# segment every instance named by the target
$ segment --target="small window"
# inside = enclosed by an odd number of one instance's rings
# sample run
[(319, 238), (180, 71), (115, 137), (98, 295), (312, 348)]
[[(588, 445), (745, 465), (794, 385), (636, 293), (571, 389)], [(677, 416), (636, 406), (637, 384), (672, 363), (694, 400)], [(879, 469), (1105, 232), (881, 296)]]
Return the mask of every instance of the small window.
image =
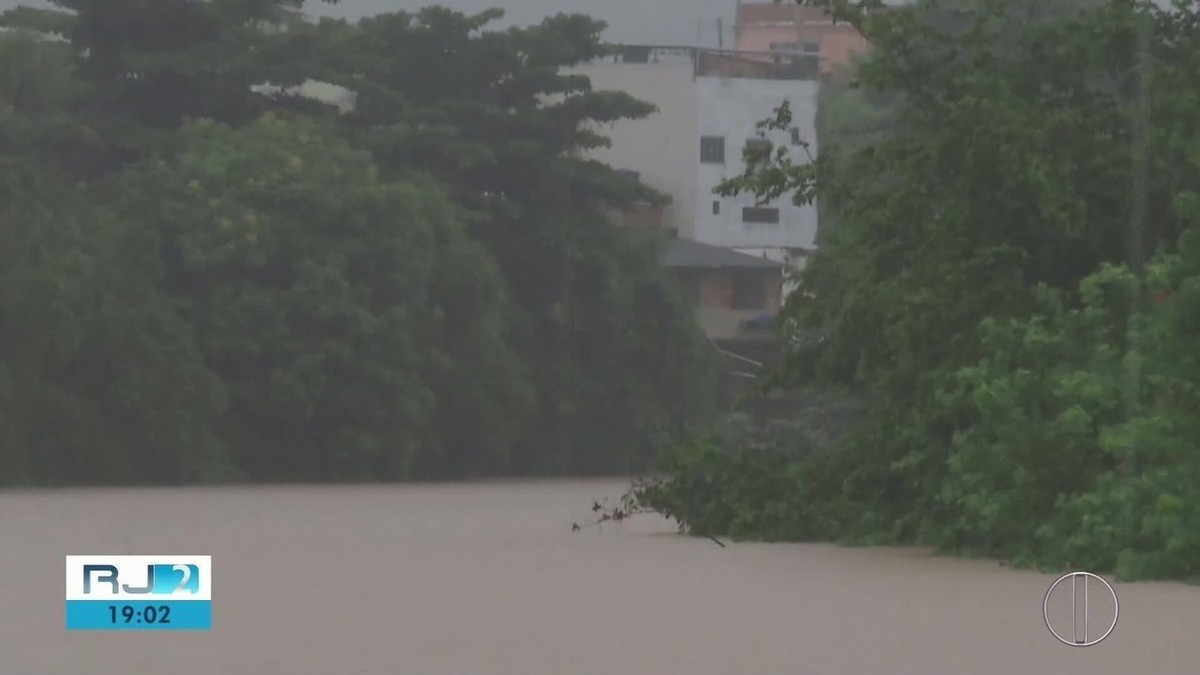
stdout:
[(764, 308), (766, 301), (764, 275), (747, 272), (735, 273), (732, 280), (732, 296), (733, 310), (756, 310)]
[(772, 207), (744, 207), (742, 211), (742, 218), (744, 222), (751, 223), (758, 223), (779, 224), (779, 209)]
[(720, 204), (719, 200), (714, 200), (712, 203), (712, 215), (720, 215)]
[(790, 127), (791, 145), (802, 145), (801, 140), (800, 131), (798, 127)]
[(725, 146), (724, 137), (712, 136), (701, 136), (700, 158), (702, 163), (708, 163), (723, 164), (725, 161)]

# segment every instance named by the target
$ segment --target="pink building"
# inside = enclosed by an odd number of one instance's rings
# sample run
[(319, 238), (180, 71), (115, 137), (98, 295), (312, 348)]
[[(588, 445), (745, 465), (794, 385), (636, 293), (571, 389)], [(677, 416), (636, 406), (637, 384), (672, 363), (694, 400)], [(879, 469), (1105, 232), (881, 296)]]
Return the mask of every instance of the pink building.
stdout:
[(832, 73), (852, 58), (854, 54), (865, 52), (870, 46), (854, 27), (846, 23), (836, 23), (820, 8), (800, 6), (786, 0), (780, 3), (766, 2), (744, 2), (738, 0), (734, 30), (737, 50), (762, 52), (777, 51), (819, 52), (820, 56), (820, 73), (826, 74)]

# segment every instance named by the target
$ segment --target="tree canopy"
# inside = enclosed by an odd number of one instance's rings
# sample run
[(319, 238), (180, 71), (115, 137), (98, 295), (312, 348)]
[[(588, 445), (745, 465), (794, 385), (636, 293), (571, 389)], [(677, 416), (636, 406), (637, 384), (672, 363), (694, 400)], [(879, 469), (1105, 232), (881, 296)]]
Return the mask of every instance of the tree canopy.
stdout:
[[(442, 9), (381, 15), (355, 24), (326, 20), (313, 24), (289, 12), (298, 3), (275, 0), (95, 2), (58, 0), (61, 11), (13, 10), (0, 17), (14, 31), (0, 34), (0, 223), (7, 245), (0, 258), (0, 483), (42, 484), (434, 478), (509, 473), (624, 472), (650, 466), (657, 450), (709, 418), (716, 400), (710, 348), (693, 323), (683, 295), (659, 264), (659, 239), (616, 227), (607, 214), (649, 194), (608, 167), (581, 158), (581, 150), (607, 141), (589, 131), (592, 122), (646, 115), (651, 107), (622, 94), (594, 92), (585, 78), (561, 75), (565, 68), (604, 53), (599, 23), (582, 16), (558, 16), (532, 27), (490, 31), (495, 12), (469, 16)], [(295, 94), (294, 86), (315, 81), (343, 87), (355, 95), (349, 111)]]
[(874, 48), (848, 81), (825, 95), (825, 109), (858, 110), (854, 118), (825, 116), (822, 155), (815, 164), (791, 164), (784, 154), (764, 153), (722, 190), (820, 200), (837, 225), (824, 229), (781, 323), (789, 353), (778, 381), (787, 386), (820, 384), (868, 401), (869, 417), (828, 452), (791, 453), (717, 453), (703, 443), (680, 456), (676, 480), (649, 488), (643, 498), (706, 533), (775, 538), (832, 538), (866, 542), (917, 542), (1037, 564), (1116, 570), (1124, 577), (1189, 576), (1200, 573), (1196, 481), (1200, 371), (1195, 370), (1197, 166), (1200, 15), (1186, 2), (1165, 9), (1149, 2), (1036, 3), (1024, 0), (924, 1), (886, 9), (876, 2), (819, 2), (858, 27)]

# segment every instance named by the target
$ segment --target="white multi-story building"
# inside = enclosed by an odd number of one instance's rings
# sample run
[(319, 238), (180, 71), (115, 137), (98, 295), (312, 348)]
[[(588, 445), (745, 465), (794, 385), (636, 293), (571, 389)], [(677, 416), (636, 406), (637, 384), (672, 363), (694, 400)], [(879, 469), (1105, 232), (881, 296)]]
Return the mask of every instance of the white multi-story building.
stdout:
[(748, 143), (763, 142), (756, 126), (785, 101), (789, 102), (792, 114), (791, 129), (767, 132), (766, 139), (774, 148), (785, 147), (793, 162), (806, 162), (809, 158), (802, 143), (808, 144), (807, 152), (816, 155), (815, 121), (817, 106), (818, 83), (810, 80), (753, 79), (715, 76), (699, 76), (696, 80), (699, 137), (696, 142), (696, 218), (693, 238), (704, 243), (755, 253), (783, 262), (814, 247), (817, 229), (817, 214), (814, 205), (795, 205), (789, 196), (767, 203), (758, 203), (752, 194), (723, 197), (713, 193), (718, 184), (744, 173), (743, 151)]
[(767, 139), (776, 147), (785, 147), (793, 161), (804, 162), (817, 151), (815, 123), (819, 88), (815, 58), (765, 53), (752, 53), (688, 48), (625, 47), (621, 56), (584, 66), (579, 70), (590, 78), (594, 90), (621, 90), (658, 108), (649, 118), (606, 124), (599, 130), (611, 139), (611, 147), (594, 150), (589, 155), (616, 168), (637, 172), (641, 181), (673, 198), (663, 223), (681, 237), (798, 266), (803, 265), (804, 255), (815, 247), (817, 212), (813, 205), (794, 206), (789, 195), (767, 204), (757, 203), (753, 195), (719, 196), (713, 191), (722, 181), (740, 175), (745, 169), (742, 155), (747, 143), (762, 142), (756, 127), (786, 100), (791, 106), (792, 128), (768, 133)]
[(658, 109), (645, 119), (623, 120), (603, 125), (599, 131), (610, 138), (611, 146), (590, 151), (588, 156), (620, 170), (635, 171), (642, 183), (671, 197), (671, 203), (664, 209), (663, 224), (683, 238), (692, 238), (696, 218), (695, 199), (696, 140), (698, 136), (696, 112), (697, 102), (694, 60), (690, 48), (671, 51), (657, 49), (645, 63), (608, 59), (583, 66), (579, 71), (590, 78), (593, 90), (622, 91), (638, 99), (655, 105)]

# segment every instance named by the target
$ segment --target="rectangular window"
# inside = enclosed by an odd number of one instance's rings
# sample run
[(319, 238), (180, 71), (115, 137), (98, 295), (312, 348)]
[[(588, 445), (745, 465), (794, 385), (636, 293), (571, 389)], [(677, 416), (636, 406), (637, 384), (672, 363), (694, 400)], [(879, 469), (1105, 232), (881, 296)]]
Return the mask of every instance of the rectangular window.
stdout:
[(742, 210), (742, 216), (743, 222), (750, 223), (757, 223), (778, 224), (780, 216), (778, 208), (770, 207), (744, 207)]
[(712, 215), (719, 215), (720, 211), (720, 204), (719, 200), (714, 200), (712, 203)]
[(771, 149), (771, 142), (763, 138), (751, 138), (746, 141), (746, 151), (751, 157), (765, 158)]
[(791, 141), (792, 145), (801, 145), (801, 140), (800, 131), (798, 127), (791, 127), (790, 129)]
[(724, 137), (714, 136), (701, 136), (700, 159), (702, 163), (721, 164), (725, 163), (725, 141)]
[(733, 310), (754, 310), (763, 309), (766, 302), (765, 279), (763, 273), (741, 272), (733, 274), (732, 285), (732, 294)]

